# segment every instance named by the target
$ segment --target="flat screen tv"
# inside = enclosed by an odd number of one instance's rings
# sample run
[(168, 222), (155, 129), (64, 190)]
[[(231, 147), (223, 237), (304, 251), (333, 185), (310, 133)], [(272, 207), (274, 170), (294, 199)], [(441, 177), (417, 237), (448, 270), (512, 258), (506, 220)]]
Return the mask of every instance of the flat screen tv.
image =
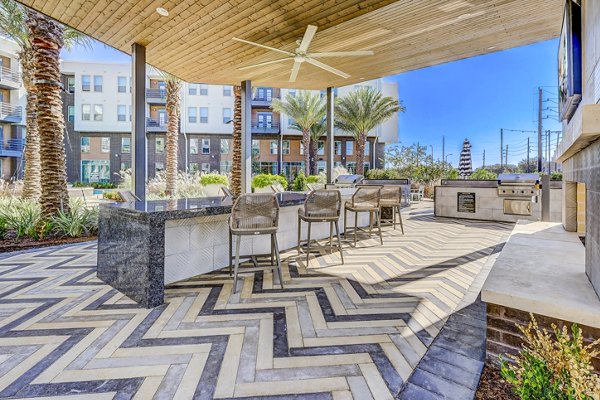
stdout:
[(573, 115), (582, 97), (582, 59), (581, 36), (581, 7), (575, 0), (567, 0), (565, 6), (562, 29), (560, 39), (558, 52), (559, 106), (560, 120), (569, 120)]

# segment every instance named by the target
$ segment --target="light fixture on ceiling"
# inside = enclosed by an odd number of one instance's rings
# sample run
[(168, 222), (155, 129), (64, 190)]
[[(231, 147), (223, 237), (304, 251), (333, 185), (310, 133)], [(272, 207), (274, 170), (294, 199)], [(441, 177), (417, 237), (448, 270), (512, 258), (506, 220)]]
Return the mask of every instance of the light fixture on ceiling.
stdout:
[(491, 46), (486, 49), (490, 50), (494, 49), (497, 47), (495, 46)]
[(160, 15), (165, 17), (169, 16), (169, 11), (162, 7), (157, 7), (156, 10), (156, 12)]

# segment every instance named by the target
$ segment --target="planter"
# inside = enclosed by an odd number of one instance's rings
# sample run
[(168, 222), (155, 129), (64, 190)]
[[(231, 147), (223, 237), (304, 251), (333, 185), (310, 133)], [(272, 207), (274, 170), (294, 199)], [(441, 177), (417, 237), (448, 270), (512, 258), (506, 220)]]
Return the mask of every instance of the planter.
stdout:
[(255, 188), (254, 191), (254, 193), (274, 193), (274, 191), (271, 186), (268, 186), (260, 188)]
[(218, 184), (209, 184), (204, 186), (203, 187), (203, 192), (206, 198), (207, 197), (222, 197), (224, 192), (220, 189), (226, 185)]

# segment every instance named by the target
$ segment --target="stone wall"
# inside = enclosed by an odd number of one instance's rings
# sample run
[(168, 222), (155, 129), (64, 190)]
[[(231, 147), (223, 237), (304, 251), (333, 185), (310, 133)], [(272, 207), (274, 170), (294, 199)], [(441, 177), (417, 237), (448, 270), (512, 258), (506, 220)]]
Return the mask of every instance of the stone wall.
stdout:
[[(487, 333), (486, 356), (487, 360), (498, 364), (499, 355), (512, 354), (517, 354), (522, 344), (523, 337), (516, 324), (523, 325), (527, 325), (530, 319), (529, 313), (524, 311), (519, 310), (494, 304), (487, 303)], [(560, 328), (566, 324), (570, 329), (571, 323), (561, 320), (544, 316), (537, 314), (533, 314), (540, 328), (551, 329), (551, 324), (555, 324)], [(586, 344), (600, 338), (600, 329), (582, 325), (579, 325), (582, 330), (584, 341)], [(595, 371), (600, 372), (600, 356), (593, 359), (593, 363)]]

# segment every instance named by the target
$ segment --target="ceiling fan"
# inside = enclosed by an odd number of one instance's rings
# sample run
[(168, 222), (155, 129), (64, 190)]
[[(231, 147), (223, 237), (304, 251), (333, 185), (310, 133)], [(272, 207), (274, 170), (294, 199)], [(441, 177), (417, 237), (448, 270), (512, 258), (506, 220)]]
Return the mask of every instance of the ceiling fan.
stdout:
[(369, 56), (375, 53), (369, 50), (355, 51), (323, 52), (309, 53), (308, 48), (316, 33), (317, 27), (313, 25), (308, 25), (304, 35), (302, 39), (297, 41), (298, 46), (293, 52), (275, 48), (254, 42), (234, 37), (234, 40), (270, 50), (287, 55), (287, 57), (246, 66), (238, 68), (242, 70), (246, 69), (293, 60), (294, 62), (290, 75), (289, 82), (295, 82), (301, 66), (303, 62), (306, 62), (327, 71), (344, 78), (350, 77), (350, 75), (331, 66), (317, 60), (316, 58), (336, 57)]

